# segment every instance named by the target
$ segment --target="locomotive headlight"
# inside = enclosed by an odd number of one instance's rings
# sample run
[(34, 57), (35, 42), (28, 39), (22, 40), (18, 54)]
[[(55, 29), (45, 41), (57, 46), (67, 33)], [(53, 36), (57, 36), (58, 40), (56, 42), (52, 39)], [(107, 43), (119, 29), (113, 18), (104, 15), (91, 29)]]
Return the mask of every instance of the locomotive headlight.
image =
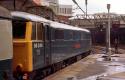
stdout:
[(22, 64), (18, 64), (16, 68), (16, 71), (20, 71), (18, 72), (22, 71), (23, 65)]

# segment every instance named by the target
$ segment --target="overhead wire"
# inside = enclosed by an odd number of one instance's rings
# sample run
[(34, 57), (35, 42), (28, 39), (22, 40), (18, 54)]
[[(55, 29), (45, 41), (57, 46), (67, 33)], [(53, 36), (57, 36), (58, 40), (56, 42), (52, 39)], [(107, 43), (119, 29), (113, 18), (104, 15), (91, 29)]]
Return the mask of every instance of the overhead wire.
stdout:
[[(90, 22), (92, 21), (89, 20), (90, 18), (86, 13), (79, 5), (76, 1), (77, 0), (72, 0), (73, 2), (74, 3), (75, 3), (82, 12), (88, 16), (85, 18), (86, 19)], [(89, 19), (86, 18), (88, 17)]]

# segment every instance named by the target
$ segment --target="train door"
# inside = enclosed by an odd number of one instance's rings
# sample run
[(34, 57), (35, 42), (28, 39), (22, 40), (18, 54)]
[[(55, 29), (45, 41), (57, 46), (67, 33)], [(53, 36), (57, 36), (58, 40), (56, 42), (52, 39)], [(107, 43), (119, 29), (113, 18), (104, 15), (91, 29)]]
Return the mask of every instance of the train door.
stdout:
[(51, 64), (51, 29), (49, 25), (44, 25), (44, 51), (45, 57), (44, 58), (45, 64), (46, 66), (50, 64)]
[(33, 22), (32, 31), (32, 38), (33, 52), (32, 50), (33, 54), (32, 52), (33, 56), (33, 68), (36, 69), (44, 67), (44, 28), (42, 23), (37, 22)]

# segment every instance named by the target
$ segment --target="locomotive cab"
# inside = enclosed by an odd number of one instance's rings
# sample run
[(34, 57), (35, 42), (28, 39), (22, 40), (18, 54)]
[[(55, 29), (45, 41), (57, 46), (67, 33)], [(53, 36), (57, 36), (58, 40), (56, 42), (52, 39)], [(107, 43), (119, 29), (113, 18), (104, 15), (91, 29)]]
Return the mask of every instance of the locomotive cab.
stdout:
[(23, 75), (22, 71), (23, 72), (28, 72), (32, 71), (32, 63), (31, 65), (32, 61), (32, 55), (31, 48), (32, 50), (31, 34), (32, 26), (31, 28), (32, 23), (28, 21), (13, 20), (13, 54), (14, 52), (13, 57), (13, 65), (14, 75), (15, 77), (18, 73), (22, 73), (19, 75)]
[[(13, 66), (14, 74), (15, 78), (19, 78), (20, 77), (16, 74), (18, 74), (23, 77), (25, 73), (28, 74), (32, 73), (31, 72), (44, 67), (45, 66), (50, 64), (50, 55), (46, 53), (50, 53), (47, 51), (50, 51), (48, 46), (50, 46), (49, 43), (49, 38), (50, 40), (49, 36), (43, 36), (46, 35), (51, 34), (47, 31), (49, 27), (49, 25), (45, 23), (36, 22), (28, 20), (23, 19), (19, 17), (12, 17), (14, 18), (13, 21), (13, 49), (14, 47), (13, 52), (14, 52), (13, 57), (14, 55), (13, 62)], [(46, 56), (46, 60), (45, 58)], [(47, 54), (44, 54), (45, 53)]]

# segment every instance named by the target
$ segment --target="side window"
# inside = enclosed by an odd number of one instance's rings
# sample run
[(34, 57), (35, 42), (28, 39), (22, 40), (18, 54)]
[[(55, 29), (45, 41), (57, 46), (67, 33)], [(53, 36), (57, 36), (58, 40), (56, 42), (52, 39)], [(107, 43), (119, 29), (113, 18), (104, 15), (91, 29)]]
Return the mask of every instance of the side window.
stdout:
[(74, 40), (78, 40), (78, 36), (79, 38), (78, 34), (78, 33), (79, 32), (75, 31), (73, 33), (73, 38)]
[(59, 29), (55, 30), (55, 39), (64, 39), (64, 30), (57, 30)]
[(91, 34), (89, 33), (87, 33), (87, 39), (90, 39), (91, 38)]
[(81, 39), (84, 40), (85, 36), (84, 32), (82, 32), (81, 35)]
[(81, 40), (81, 33), (82, 32), (78, 31), (78, 40)]
[(83, 39), (90, 39), (91, 38), (91, 34), (89, 33), (83, 32), (82, 35)]
[(32, 32), (32, 40), (43, 40), (43, 24), (42, 23), (34, 22), (33, 21)]
[(55, 32), (55, 29), (53, 28), (51, 28), (51, 40), (55, 40), (55, 34), (54, 36)]
[(76, 40), (81, 40), (81, 33), (78, 31), (74, 31), (73, 34), (73, 39)]
[(69, 40), (73, 39), (73, 31), (69, 30), (65, 30), (64, 33), (64, 38), (65, 40)]
[(50, 30), (49, 25), (46, 25), (45, 28), (45, 33), (44, 31), (45, 37), (46, 42), (47, 41), (50, 40)]
[(41, 23), (37, 23), (37, 39), (39, 40), (43, 40), (43, 24)]
[(81, 34), (81, 40), (83, 40), (83, 36), (84, 36), (82, 31)]
[(26, 30), (26, 22), (20, 21), (13, 21), (13, 38), (23, 38), (21, 39), (25, 38)]
[(76, 35), (76, 31), (73, 31), (73, 40), (76, 40), (77, 39)]
[(32, 29), (32, 40), (36, 40), (36, 24), (37, 23), (33, 22)]

